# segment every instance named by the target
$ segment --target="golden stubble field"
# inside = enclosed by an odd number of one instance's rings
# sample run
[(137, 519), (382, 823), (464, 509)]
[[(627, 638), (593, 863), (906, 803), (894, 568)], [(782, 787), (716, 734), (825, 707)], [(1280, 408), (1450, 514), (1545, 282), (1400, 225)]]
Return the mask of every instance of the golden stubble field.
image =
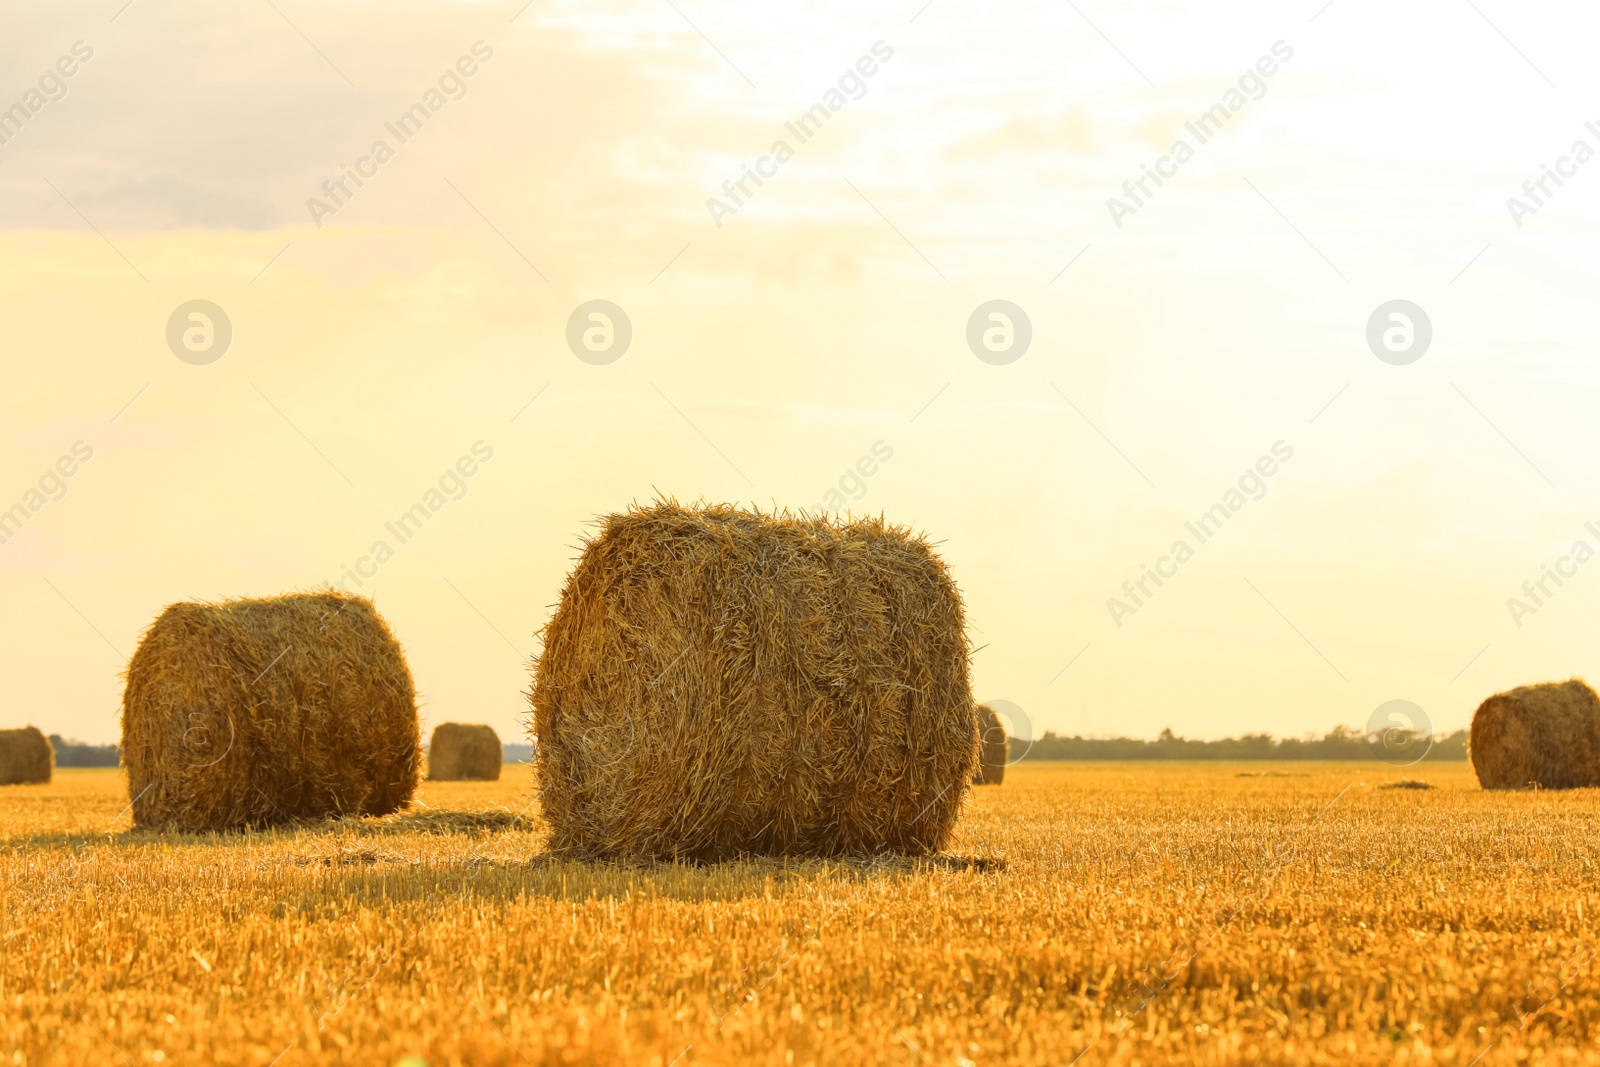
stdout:
[[(660, 1064), (1303, 1064), (1600, 1062), (1596, 792), (1496, 794), (1479, 791), (1465, 763), (1401, 770), (1374, 764), (1022, 764), (999, 786), (975, 790), (951, 856), (937, 860), (759, 861), (702, 867), (597, 865), (544, 858), (526, 769), (509, 767), (501, 783), (425, 784), (413, 812), (283, 832), (220, 836), (155, 835), (130, 831), (121, 772), (61, 770), (52, 785), (0, 789), (0, 1062), (35, 1064)], [(1379, 788), (1406, 775), (1434, 783), (1430, 791)]]

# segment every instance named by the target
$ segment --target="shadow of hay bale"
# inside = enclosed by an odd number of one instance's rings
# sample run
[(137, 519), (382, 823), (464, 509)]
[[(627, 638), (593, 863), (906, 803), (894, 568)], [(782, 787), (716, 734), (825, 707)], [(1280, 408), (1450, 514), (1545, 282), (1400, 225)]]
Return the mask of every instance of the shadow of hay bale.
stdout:
[(812, 901), (825, 886), (912, 881), (947, 872), (999, 873), (1008, 869), (1003, 859), (959, 856), (860, 857), (848, 860), (754, 857), (710, 863), (614, 861), (565, 858), (546, 852), (525, 860), (468, 856), (450, 862), (429, 863), (358, 849), (336, 854), (296, 858), (289, 866), (311, 873), (326, 871), (328, 876), (277, 902), (280, 910), (312, 915), (326, 913), (332, 901), (394, 905), (439, 904), (453, 900), (512, 903), (528, 898), (565, 901), (622, 900), (635, 896), (698, 903), (767, 899)]
[(101, 833), (74, 831), (49, 831), (32, 834), (13, 836), (0, 841), (0, 854), (15, 855), (33, 851), (76, 851), (95, 846), (113, 846), (142, 843), (151, 839), (153, 835), (143, 832), (137, 842), (127, 837), (132, 831), (116, 833)]
[(405, 857), (397, 854), (383, 853), (371, 848), (345, 848), (329, 853), (276, 857), (276, 862), (281, 865), (300, 867), (318, 866), (326, 868), (339, 867), (371, 867), (381, 864), (400, 864), (409, 862)]
[(250, 846), (337, 836), (356, 837), (390, 837), (414, 834), (435, 835), (459, 835), (473, 839), (510, 832), (539, 833), (543, 829), (535, 816), (498, 809), (473, 812), (436, 809), (422, 812), (410, 811), (389, 816), (351, 817), (337, 820), (315, 819), (293, 821), (270, 827), (198, 831), (136, 827), (114, 832), (79, 832), (55, 831), (18, 836), (0, 840), (0, 852), (33, 849), (70, 849), (98, 845), (140, 847), (156, 842), (171, 847), (223, 847)]
[(411, 811), (375, 818), (341, 820), (328, 826), (328, 832), (348, 831), (360, 835), (395, 835), (417, 833), (438, 835), (455, 834), (482, 836), (513, 831), (531, 832), (542, 828), (535, 817), (500, 809), (473, 812), (431, 809), (426, 811)]
[(938, 854), (930, 856), (892, 856), (866, 857), (856, 860), (845, 859), (845, 864), (855, 870), (875, 875), (887, 873), (892, 874), (912, 875), (936, 871), (995, 873), (1007, 871), (1010, 863), (1003, 858)]
[(537, 819), (502, 809), (467, 811), (431, 809), (424, 811), (408, 811), (385, 816), (348, 817), (335, 820), (308, 820), (278, 827), (217, 835), (222, 838), (255, 839), (299, 839), (332, 836), (377, 837), (415, 834), (434, 835), (460, 835), (474, 838), (509, 832), (534, 832), (541, 829)]

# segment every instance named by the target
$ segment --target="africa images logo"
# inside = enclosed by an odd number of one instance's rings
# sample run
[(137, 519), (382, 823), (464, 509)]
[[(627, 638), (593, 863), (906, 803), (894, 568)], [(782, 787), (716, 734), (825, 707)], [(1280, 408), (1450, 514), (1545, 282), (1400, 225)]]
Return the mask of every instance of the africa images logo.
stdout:
[(1185, 523), (1185, 530), (1195, 539), (1195, 546), (1183, 537), (1174, 542), (1168, 554), (1157, 559), (1153, 570), (1148, 564), (1141, 564), (1139, 577), (1124, 581), (1122, 590), (1126, 598), (1108, 597), (1106, 604), (1112, 620), (1119, 629), (1125, 625), (1127, 617), (1137, 614), (1168, 581), (1177, 577), (1181, 566), (1196, 556), (1197, 548), (1212, 540), (1232, 516), (1240, 511), (1251, 501), (1258, 501), (1267, 495), (1272, 477), (1294, 456), (1294, 448), (1281, 439), (1271, 446), (1270, 455), (1264, 454), (1238, 478), (1236, 487), (1227, 488), (1220, 501), (1212, 505), (1195, 520)]
[(1229, 121), (1252, 101), (1259, 100), (1267, 94), (1269, 78), (1278, 72), (1280, 63), (1285, 63), (1293, 57), (1294, 49), (1280, 39), (1270, 47), (1271, 55), (1261, 55), (1253, 66), (1240, 76), (1236, 86), (1225, 91), (1220, 100), (1205, 111), (1195, 121), (1186, 121), (1183, 126), (1195, 140), (1194, 147), (1182, 136), (1175, 141), (1168, 154), (1156, 159), (1154, 166), (1141, 165), (1141, 175), (1123, 183), (1122, 189), (1127, 201), (1112, 195), (1106, 202), (1112, 222), (1120, 229), (1125, 217), (1133, 215), (1155, 195), (1148, 182), (1159, 188), (1178, 175), (1180, 167), (1194, 158), (1197, 146), (1203, 145), (1217, 135)]
[[(830, 118), (844, 109), (848, 100), (861, 100), (869, 90), (866, 79), (877, 73), (881, 64), (894, 56), (894, 49), (880, 39), (871, 46), (869, 55), (863, 55), (837, 79), (836, 86), (825, 91), (821, 99), (794, 120), (783, 125), (801, 146), (813, 138)], [(706, 201), (711, 220), (721, 229), (725, 217), (734, 215), (754, 194), (748, 183), (760, 189), (768, 179), (778, 176), (778, 167), (793, 158), (796, 149), (781, 137), (771, 145), (769, 152), (756, 160), (753, 168), (742, 164), (740, 177), (722, 182), (722, 191), (727, 200), (712, 196)]]
[[(495, 55), (492, 47), (480, 39), (471, 45), (471, 56), (463, 55), (437, 79), (437, 88), (431, 87), (393, 122), (385, 122), (384, 126), (399, 145), (406, 144), (420, 133), (424, 125), (450, 102), (464, 99), (470, 90), (467, 80), (477, 74), (482, 63), (486, 63)], [(311, 196), (306, 203), (311, 218), (320, 230), (326, 218), (337, 214), (351, 201), (367, 181), (377, 176), (380, 167), (395, 158), (395, 149), (385, 139), (374, 140), (367, 154), (357, 158), (353, 166), (339, 165), (339, 175), (321, 183), (326, 200)]]

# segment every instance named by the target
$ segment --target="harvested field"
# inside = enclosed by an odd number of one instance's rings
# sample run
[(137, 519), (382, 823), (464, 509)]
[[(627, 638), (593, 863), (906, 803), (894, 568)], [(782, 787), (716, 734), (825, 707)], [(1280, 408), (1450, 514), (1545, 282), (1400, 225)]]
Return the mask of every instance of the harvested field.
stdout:
[[(1240, 778), (1241, 764), (1021, 764), (1009, 768), (1005, 788), (973, 793), (948, 854), (931, 859), (762, 860), (700, 866), (591, 863), (547, 858), (524, 773), (493, 783), (423, 783), (413, 812), (228, 836), (131, 831), (120, 772), (61, 770), (53, 783), (0, 792), (0, 870), (6, 951), (0, 955), (0, 1055), (29, 1064), (129, 1063), (390, 1064), (415, 1054), (432, 1064), (941, 1064), (1194, 1064), (1465, 1064), (1600, 1063), (1600, 991), (1591, 926), (1600, 909), (1593, 854), (1600, 820), (1591, 792), (1483, 792), (1466, 765), (1295, 764), (1296, 778)], [(1383, 784), (1408, 778), (1432, 783), (1430, 791), (1384, 791)]]

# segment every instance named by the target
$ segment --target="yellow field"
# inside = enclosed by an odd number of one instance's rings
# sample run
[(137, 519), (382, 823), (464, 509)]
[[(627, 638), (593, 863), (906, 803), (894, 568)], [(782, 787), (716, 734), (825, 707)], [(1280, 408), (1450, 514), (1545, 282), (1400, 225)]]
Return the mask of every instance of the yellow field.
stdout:
[[(13, 1063), (472, 1064), (996, 1064), (1427, 1063), (1600, 1062), (1596, 792), (1491, 795), (1478, 790), (1466, 765), (1222, 764), (1023, 765), (1002, 786), (977, 789), (949, 859), (626, 867), (542, 860), (527, 771), (512, 767), (498, 784), (426, 784), (412, 813), (290, 832), (200, 838), (130, 832), (121, 772), (64, 770), (50, 786), (1, 788), (0, 1061)], [(1435, 783), (1431, 792), (1378, 788), (1407, 774)]]

